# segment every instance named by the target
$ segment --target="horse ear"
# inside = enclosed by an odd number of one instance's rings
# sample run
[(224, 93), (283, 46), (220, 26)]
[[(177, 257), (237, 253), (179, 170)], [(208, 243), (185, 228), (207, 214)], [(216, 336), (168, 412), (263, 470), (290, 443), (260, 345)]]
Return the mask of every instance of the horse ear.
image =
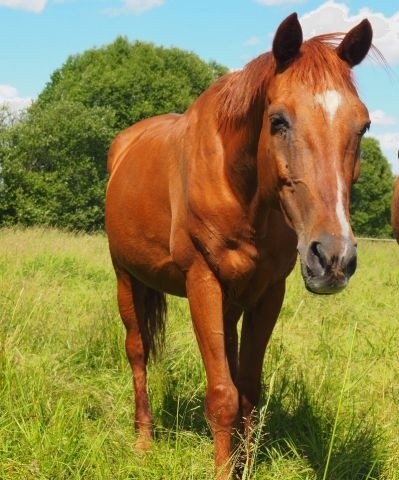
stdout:
[(280, 25), (277, 30), (273, 42), (272, 51), (276, 61), (278, 70), (285, 68), (291, 60), (292, 60), (298, 55), (303, 39), (302, 29), (301, 27), (296, 13), (293, 13), (285, 19)]
[(366, 56), (371, 46), (373, 33), (372, 27), (368, 19), (364, 19), (362, 22), (350, 30), (345, 36), (341, 43), (337, 48), (337, 53), (340, 58), (348, 63), (350, 67), (352, 67), (360, 63)]

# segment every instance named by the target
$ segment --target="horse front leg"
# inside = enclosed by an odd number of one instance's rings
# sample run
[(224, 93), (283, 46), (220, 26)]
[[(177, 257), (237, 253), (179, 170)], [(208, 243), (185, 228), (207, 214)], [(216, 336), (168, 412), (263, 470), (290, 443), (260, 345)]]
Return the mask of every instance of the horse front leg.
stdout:
[(238, 383), (240, 404), (241, 422), (241, 428), (245, 438), (246, 444), (246, 455), (245, 461), (250, 463), (251, 459), (247, 457), (251, 449), (251, 434), (253, 430), (254, 422), (254, 410), (259, 401), (261, 392), (261, 379), (264, 355), (266, 348), (282, 306), (285, 290), (285, 280), (274, 285), (267, 290), (256, 308), (252, 311), (245, 312), (242, 325), (241, 340), (239, 356), (239, 368)]
[(222, 292), (221, 286), (203, 259), (199, 259), (190, 269), (187, 274), (186, 281), (187, 293), (194, 329), (205, 368), (207, 380), (207, 387), (205, 401), (205, 414), (212, 430), (214, 443), (215, 472), (217, 480), (225, 480), (229, 478), (231, 469), (230, 462), (232, 430), (236, 420), (238, 411), (238, 392), (232, 380), (229, 365), (225, 344), (225, 337), (223, 317)]
[(243, 311), (240, 306), (233, 304), (225, 304), (224, 319), (224, 323), (225, 345), (226, 353), (229, 364), (230, 374), (233, 381), (237, 388), (238, 374), (238, 340), (237, 325)]

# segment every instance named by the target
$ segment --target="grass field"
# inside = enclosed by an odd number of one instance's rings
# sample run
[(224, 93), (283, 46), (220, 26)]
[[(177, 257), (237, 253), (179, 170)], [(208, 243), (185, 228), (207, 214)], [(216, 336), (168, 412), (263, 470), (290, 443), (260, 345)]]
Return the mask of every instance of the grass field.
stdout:
[[(104, 236), (73, 235), (52, 230), (0, 230), (0, 480), (49, 479), (135, 479), (141, 480), (212, 479), (213, 449), (209, 431), (203, 415), (204, 374), (192, 332), (186, 302), (170, 297), (166, 344), (163, 357), (150, 367), (150, 389), (155, 421), (155, 442), (146, 456), (137, 456), (132, 449), (134, 434), (132, 428), (131, 378), (123, 347), (124, 332), (117, 313), (114, 280)], [(245, 478), (259, 480), (373, 480), (399, 480), (399, 248), (396, 244), (359, 241), (359, 269), (346, 291), (334, 297), (317, 297), (305, 292), (298, 270), (289, 279), (286, 300), (266, 357), (264, 373), (265, 392), (259, 412), (260, 422), (255, 435), (255, 463)]]

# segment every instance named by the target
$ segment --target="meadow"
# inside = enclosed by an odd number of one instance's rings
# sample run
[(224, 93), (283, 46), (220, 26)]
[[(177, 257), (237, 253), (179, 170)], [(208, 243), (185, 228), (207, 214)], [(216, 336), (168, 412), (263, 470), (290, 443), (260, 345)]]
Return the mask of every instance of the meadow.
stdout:
[[(66, 479), (115, 480), (212, 479), (213, 448), (209, 430), (203, 415), (204, 373), (192, 331), (186, 300), (169, 297), (169, 314), (164, 352), (158, 362), (150, 364), (149, 385), (155, 424), (155, 441), (147, 455), (138, 456), (133, 449), (131, 374), (124, 352), (124, 331), (117, 312), (114, 277), (104, 235), (71, 234), (49, 229), (2, 229), (0, 233), (0, 480), (62, 480)], [(265, 359), (263, 396), (259, 409), (259, 425), (254, 433), (254, 462), (245, 473), (246, 480), (399, 480), (399, 245), (360, 240), (358, 269), (348, 288), (337, 296), (321, 297), (307, 293), (297, 268), (289, 278), (285, 302)]]

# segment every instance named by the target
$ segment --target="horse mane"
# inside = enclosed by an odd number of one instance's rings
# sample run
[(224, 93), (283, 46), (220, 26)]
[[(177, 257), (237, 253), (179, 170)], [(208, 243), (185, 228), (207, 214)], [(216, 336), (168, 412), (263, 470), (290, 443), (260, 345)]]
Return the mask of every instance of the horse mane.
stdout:
[[(332, 87), (348, 89), (356, 94), (356, 87), (350, 67), (338, 57), (335, 50), (344, 37), (345, 33), (333, 33), (316, 36), (304, 42), (301, 47), (300, 53), (285, 70), (287, 84), (294, 82), (302, 84), (316, 93)], [(233, 124), (239, 124), (244, 121), (248, 113), (260, 98), (263, 98), (267, 90), (267, 84), (272, 77), (277, 74), (277, 68), (274, 56), (270, 51), (262, 54), (250, 62), (241, 70), (233, 72), (222, 78), (218, 93), (218, 117), (220, 125)], [(372, 46), (369, 55), (381, 63), (386, 64), (382, 54), (376, 47)]]

